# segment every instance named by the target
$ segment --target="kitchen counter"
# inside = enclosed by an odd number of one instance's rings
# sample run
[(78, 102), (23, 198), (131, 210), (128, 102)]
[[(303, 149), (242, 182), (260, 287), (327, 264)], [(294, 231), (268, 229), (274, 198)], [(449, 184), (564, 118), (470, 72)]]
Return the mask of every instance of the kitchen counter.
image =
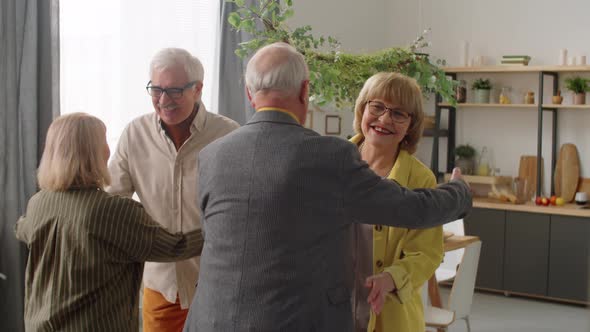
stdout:
[(487, 198), (479, 198), (477, 197), (473, 199), (473, 207), (480, 208), (525, 212), (567, 216), (584, 217), (590, 218), (590, 208), (581, 209), (579, 205), (573, 204), (567, 204), (563, 206), (538, 206), (531, 202), (523, 204), (514, 204), (501, 202), (495, 199)]

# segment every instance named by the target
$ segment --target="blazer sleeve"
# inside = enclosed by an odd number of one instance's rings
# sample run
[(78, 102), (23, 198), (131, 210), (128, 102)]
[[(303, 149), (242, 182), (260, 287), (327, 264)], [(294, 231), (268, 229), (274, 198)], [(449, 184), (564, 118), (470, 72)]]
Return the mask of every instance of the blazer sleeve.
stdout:
[(118, 143), (112, 159), (108, 166), (111, 177), (111, 184), (105, 190), (110, 193), (127, 197), (132, 197), (135, 190), (130, 172), (128, 151), (129, 143), (129, 137), (130, 125), (128, 125), (123, 132)]
[(409, 190), (400, 186), (396, 182), (381, 178), (373, 172), (361, 158), (359, 153), (353, 144), (348, 144), (342, 150), (341, 172), (343, 187), (343, 206), (346, 214), (354, 222), (368, 224), (374, 224), (378, 221), (384, 225), (414, 229), (431, 227), (439, 225), (464, 217), (472, 207), (472, 198), (468, 187), (462, 180), (456, 180), (439, 186), (435, 189), (423, 189)]

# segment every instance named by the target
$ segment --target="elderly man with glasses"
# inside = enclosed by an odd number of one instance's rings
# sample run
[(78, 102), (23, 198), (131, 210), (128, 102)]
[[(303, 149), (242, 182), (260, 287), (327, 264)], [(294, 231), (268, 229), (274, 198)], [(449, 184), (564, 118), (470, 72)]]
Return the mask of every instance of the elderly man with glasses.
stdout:
[[(208, 112), (201, 101), (204, 71), (201, 62), (184, 49), (168, 48), (160, 51), (153, 58), (150, 67), (150, 79), (146, 89), (151, 98), (155, 112), (141, 116), (130, 123), (122, 134), (109, 168), (113, 181), (107, 191), (131, 197), (135, 192), (151, 217), (173, 233), (190, 231), (201, 227), (197, 195), (198, 174), (197, 169), (197, 156), (200, 150), (211, 142), (239, 127), (236, 121)], [(190, 302), (194, 294), (199, 270), (199, 256), (185, 261), (166, 263), (146, 262), (143, 278), (144, 290), (142, 311), (143, 317), (143, 331), (180, 331), (184, 324)]]

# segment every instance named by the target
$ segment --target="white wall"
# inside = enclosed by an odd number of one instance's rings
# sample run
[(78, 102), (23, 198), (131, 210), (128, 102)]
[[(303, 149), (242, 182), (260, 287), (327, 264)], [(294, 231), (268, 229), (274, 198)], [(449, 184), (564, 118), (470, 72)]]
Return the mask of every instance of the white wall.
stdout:
[[(364, 1), (338, 0), (296, 0), (295, 5), (295, 16), (290, 22), (291, 26), (310, 24), (316, 33), (335, 36), (342, 41), (342, 50), (358, 53), (394, 46), (407, 45), (424, 29), (430, 27), (432, 31), (429, 38), (433, 45), (427, 50), (435, 58), (444, 58), (452, 65), (458, 65), (460, 40), (467, 40), (470, 44), (470, 56), (483, 55), (488, 64), (496, 64), (503, 54), (527, 54), (533, 57), (531, 65), (556, 65), (560, 49), (567, 48), (569, 55), (586, 55), (590, 60), (590, 44), (587, 39), (590, 32), (590, 1), (584, 0), (545, 1), (525, 0), (498, 0), (494, 1), (472, 0), (368, 0)], [(493, 161), (503, 174), (517, 176), (520, 155), (536, 155), (537, 119), (536, 112), (531, 110), (501, 109), (458, 109), (457, 124), (457, 144), (469, 143), (480, 149), (485, 145), (491, 150)], [(560, 110), (558, 120), (558, 147), (565, 142), (575, 143), (580, 154), (582, 176), (590, 177), (590, 110)], [(513, 101), (518, 102), (529, 88), (538, 96), (537, 76), (533, 74), (507, 74), (479, 75), (471, 74), (462, 76), (468, 82), (480, 76), (490, 78), (497, 88), (507, 85), (513, 88)], [(550, 112), (545, 112), (546, 119), (544, 129), (543, 151), (546, 171), (550, 169)], [(424, 138), (418, 156), (425, 162), (430, 163), (431, 138)], [(545, 190), (549, 190), (549, 176), (545, 176)], [(433, 111), (432, 101), (428, 101), (426, 110)], [(570, 94), (565, 92), (565, 103), (570, 103)], [(441, 144), (441, 155), (445, 155), (444, 144)], [(445, 165), (445, 159), (441, 156), (440, 165)]]
[(353, 0), (294, 0), (294, 7), (295, 15), (289, 22), (289, 26), (296, 27), (310, 25), (313, 29), (314, 35), (332, 36), (341, 41), (343, 51), (358, 53), (377, 50), (386, 46), (385, 42), (389, 33), (387, 25), (389, 18), (388, 11), (383, 8), (390, 8), (392, 0), (367, 0), (363, 1)]

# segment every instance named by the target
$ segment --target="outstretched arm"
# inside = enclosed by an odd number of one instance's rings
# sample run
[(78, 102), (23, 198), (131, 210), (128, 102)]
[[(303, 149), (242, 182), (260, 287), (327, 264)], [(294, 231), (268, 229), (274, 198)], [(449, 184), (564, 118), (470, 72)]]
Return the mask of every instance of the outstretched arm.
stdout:
[(454, 171), (451, 182), (439, 186), (435, 189), (423, 189), (409, 190), (402, 187), (393, 181), (382, 179), (371, 170), (365, 162), (361, 160), (360, 155), (351, 143), (350, 148), (345, 155), (341, 163), (342, 171), (344, 200), (343, 204), (347, 214), (355, 222), (369, 224), (378, 223), (391, 226), (409, 228), (426, 228), (444, 224), (465, 216), (472, 207), (472, 197), (468, 186), (461, 178), (460, 170)]
[(152, 219), (140, 203), (136, 202), (131, 199), (117, 196), (111, 196), (103, 201), (102, 206), (97, 207), (96, 214), (102, 222), (89, 225), (92, 236), (116, 249), (112, 251), (113, 259), (120, 261), (131, 261), (140, 262), (149, 261), (166, 262), (183, 260), (200, 254), (203, 247), (203, 238), (201, 229), (185, 233), (171, 233)]

